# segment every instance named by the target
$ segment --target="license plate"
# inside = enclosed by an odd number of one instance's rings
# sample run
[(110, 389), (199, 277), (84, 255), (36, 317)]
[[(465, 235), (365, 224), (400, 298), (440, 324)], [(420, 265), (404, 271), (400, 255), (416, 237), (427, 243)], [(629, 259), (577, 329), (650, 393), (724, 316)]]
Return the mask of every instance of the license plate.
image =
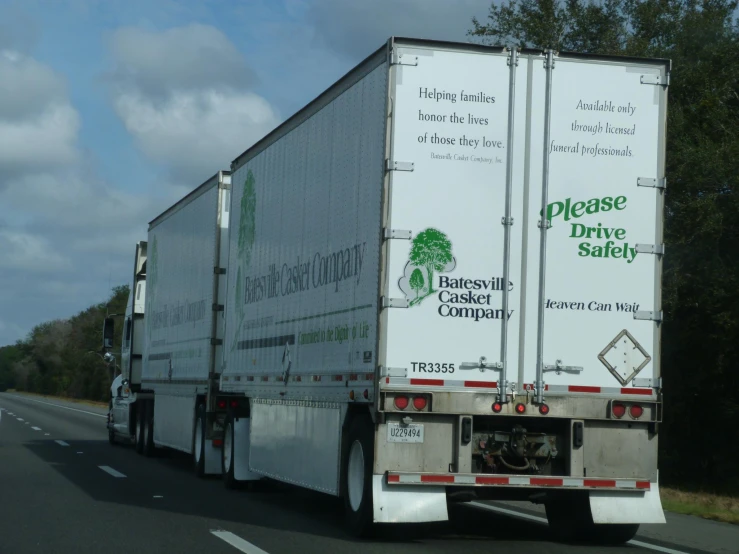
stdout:
[(424, 443), (424, 426), (421, 424), (402, 425), (398, 423), (387, 423), (387, 441), (390, 443)]

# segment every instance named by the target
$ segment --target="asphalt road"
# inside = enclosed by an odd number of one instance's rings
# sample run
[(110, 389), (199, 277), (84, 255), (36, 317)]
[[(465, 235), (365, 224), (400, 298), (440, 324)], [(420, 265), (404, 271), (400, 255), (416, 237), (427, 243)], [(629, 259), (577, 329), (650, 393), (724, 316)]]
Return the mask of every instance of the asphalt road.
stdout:
[(256, 492), (226, 490), (219, 478), (197, 479), (192, 473), (187, 455), (169, 451), (150, 459), (137, 455), (131, 446), (108, 445), (104, 409), (54, 400), (39, 399), (0, 393), (0, 554), (51, 553), (59, 554), (157, 552), (228, 554), (315, 554), (377, 554), (528, 553), (645, 553), (649, 552), (739, 554), (739, 527), (669, 513), (667, 526), (646, 526), (632, 544), (606, 549), (591, 546), (554, 543), (541, 513), (532, 504), (496, 503), (453, 506), (452, 522), (421, 526), (400, 526), (384, 531), (378, 540), (358, 541), (347, 535), (341, 526), (342, 510), (338, 499), (279, 484), (269, 484)]

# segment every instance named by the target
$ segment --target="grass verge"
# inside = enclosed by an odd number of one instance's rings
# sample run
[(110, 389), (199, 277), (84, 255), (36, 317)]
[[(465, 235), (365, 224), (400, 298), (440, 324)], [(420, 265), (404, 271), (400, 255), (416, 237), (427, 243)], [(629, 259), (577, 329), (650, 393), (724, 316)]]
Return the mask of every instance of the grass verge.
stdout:
[(660, 487), (660, 493), (664, 510), (672, 512), (696, 516), (708, 519), (739, 525), (739, 498), (718, 495), (700, 492), (688, 492), (670, 488)]
[(7, 392), (30, 397), (47, 399), (52, 400), (62, 400), (82, 405), (86, 405), (101, 408), (108, 408), (108, 403), (62, 397), (50, 395), (46, 395), (22, 391), (18, 391), (10, 388)]

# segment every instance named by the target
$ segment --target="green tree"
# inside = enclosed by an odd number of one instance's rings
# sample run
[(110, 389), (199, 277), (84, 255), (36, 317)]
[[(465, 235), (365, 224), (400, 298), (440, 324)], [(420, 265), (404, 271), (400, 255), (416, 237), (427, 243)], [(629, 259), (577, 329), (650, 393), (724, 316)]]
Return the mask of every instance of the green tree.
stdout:
[(452, 253), (452, 245), (450, 241), (444, 233), (434, 228), (429, 228), (418, 234), (413, 240), (410, 255), (410, 261), (413, 265), (418, 266), (425, 267), (427, 271), (428, 277), (427, 281), (430, 295), (435, 292), (433, 285), (434, 271), (443, 271), (448, 264), (452, 262), (453, 258)]
[(416, 298), (418, 298), (419, 292), (424, 286), (424, 278), (422, 272), (417, 267), (412, 273), (409, 282), (411, 288), (416, 291)]
[(251, 170), (248, 170), (246, 179), (244, 185), (244, 189), (240, 205), (240, 219), (238, 239), (238, 257), (248, 269), (251, 259), (251, 252), (256, 236), (256, 200), (255, 179)]
[[(602, 54), (667, 58), (673, 62), (668, 104), (665, 233), (667, 248), (664, 263), (662, 370), (666, 385), (664, 423), (660, 429), (661, 478), (666, 482), (739, 490), (739, 481), (734, 470), (734, 446), (739, 440), (739, 397), (739, 293), (739, 193), (739, 32), (736, 19), (737, 1), (716, 0), (606, 0), (599, 2), (576, 0), (515, 0), (492, 5), (485, 23), (473, 18), (469, 35), (480, 42)], [(694, 409), (709, 404), (712, 410)]]

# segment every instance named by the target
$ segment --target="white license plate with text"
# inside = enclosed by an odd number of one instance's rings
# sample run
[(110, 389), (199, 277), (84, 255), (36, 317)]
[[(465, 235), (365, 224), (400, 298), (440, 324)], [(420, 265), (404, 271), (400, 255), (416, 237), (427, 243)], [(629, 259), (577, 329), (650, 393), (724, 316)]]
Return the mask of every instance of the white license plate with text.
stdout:
[(421, 424), (416, 424), (404, 425), (397, 423), (387, 423), (387, 442), (392, 443), (424, 443), (424, 426)]

